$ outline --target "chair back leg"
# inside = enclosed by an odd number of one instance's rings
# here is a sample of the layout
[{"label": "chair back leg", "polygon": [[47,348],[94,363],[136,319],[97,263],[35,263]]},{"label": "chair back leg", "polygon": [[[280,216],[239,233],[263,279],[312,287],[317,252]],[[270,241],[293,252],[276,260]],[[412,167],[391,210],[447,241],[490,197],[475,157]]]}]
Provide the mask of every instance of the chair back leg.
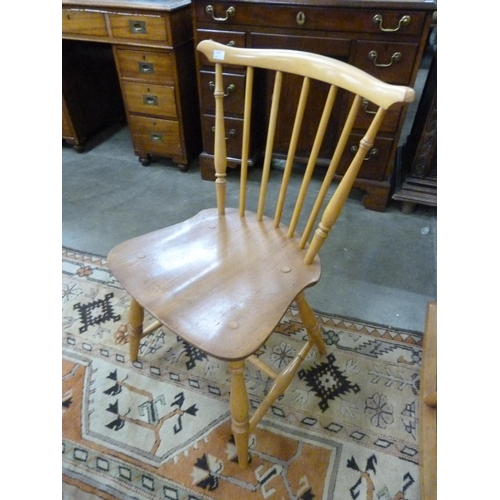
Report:
[{"label": "chair back leg", "polygon": [[299,315],[304,326],[310,338],[313,339],[321,355],[326,355],[327,351],[326,346],[322,337],[321,331],[318,320],[308,302],[306,301],[304,292],[300,292],[297,296],[295,300],[299,311]]}]

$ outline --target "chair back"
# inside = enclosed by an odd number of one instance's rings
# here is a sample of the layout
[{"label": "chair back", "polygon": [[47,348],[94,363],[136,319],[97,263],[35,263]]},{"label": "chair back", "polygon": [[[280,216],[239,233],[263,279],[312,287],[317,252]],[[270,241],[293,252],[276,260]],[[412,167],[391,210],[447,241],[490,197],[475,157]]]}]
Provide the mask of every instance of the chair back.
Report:
[{"label": "chair back", "polygon": [[[266,127],[265,147],[260,188],[256,212],[259,221],[265,215],[266,201],[277,130],[280,125],[280,106],[296,106],[295,114],[278,198],[274,206],[274,226],[278,227],[281,223],[290,180],[296,160],[297,148],[308,103],[319,97],[309,91],[314,81],[323,82],[329,87],[311,149],[288,227],[288,237],[295,237],[300,216],[307,221],[300,237],[299,249],[307,248],[304,262],[310,265],[339,215],[366,156],[373,144],[387,110],[394,105],[413,102],[415,94],[412,88],[387,84],[361,70],[341,61],[315,54],[297,51],[276,49],[244,49],[226,46],[210,40],[204,40],[197,47],[215,67],[215,127],[214,160],[218,211],[220,215],[224,215],[226,203],[226,171],[227,167],[226,138],[224,119],[224,101],[225,97],[224,70],[225,65],[246,67],[246,74],[240,180],[239,213],[243,217],[247,211],[247,184],[249,155],[252,126],[263,126],[255,118],[254,94],[255,70],[270,72],[274,78],[272,96]],[[338,126],[336,145],[321,186],[308,214],[302,214],[309,187],[329,124],[334,119],[344,123]],[[335,191],[330,195],[330,188],[350,135],[357,120],[361,105],[365,99],[376,108],[352,159]],[[303,79],[297,105],[282,97],[283,82],[286,74],[297,75]],[[335,101],[345,99],[345,103],[352,100],[349,111],[343,116],[333,116]],[[311,239],[311,233],[320,214],[320,222]]]}]

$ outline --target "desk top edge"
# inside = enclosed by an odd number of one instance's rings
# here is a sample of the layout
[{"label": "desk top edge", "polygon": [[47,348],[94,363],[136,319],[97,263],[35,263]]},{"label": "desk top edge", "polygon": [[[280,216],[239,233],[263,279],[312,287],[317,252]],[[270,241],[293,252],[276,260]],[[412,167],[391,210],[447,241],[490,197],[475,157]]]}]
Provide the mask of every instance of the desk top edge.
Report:
[{"label": "desk top edge", "polygon": [[74,7],[95,8],[107,8],[130,9],[146,10],[171,11],[187,6],[191,5],[191,0],[62,0],[62,8],[66,7],[70,8]]},{"label": "desk top edge", "polygon": [[[365,7],[396,8],[414,8],[420,10],[437,10],[437,0],[268,0],[264,2],[261,0],[221,0],[227,3],[242,4],[247,3],[285,5],[294,6],[329,7],[344,7],[361,8]],[[206,0],[192,0],[193,3],[198,3]]]},{"label": "desk top edge", "polygon": [[[437,0],[269,0],[268,4],[285,4],[302,5],[340,7],[371,7],[400,8],[413,8],[429,10],[437,10]],[[183,7],[188,6],[193,2],[190,0],[62,0],[62,7],[98,7],[171,11]],[[232,0],[236,3],[263,3],[259,0]]]}]

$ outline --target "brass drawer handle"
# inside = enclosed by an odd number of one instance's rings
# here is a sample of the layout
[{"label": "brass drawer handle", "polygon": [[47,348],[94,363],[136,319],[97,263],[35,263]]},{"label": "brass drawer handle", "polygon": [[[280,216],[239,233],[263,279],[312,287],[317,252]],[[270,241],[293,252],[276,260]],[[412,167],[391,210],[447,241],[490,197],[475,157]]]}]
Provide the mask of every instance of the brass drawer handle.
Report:
[{"label": "brass drawer handle", "polygon": [[[379,152],[378,149],[374,148],[372,148],[372,149],[368,151],[366,156],[364,159],[364,161],[369,161],[370,159],[374,159],[378,156]],[[356,154],[359,148],[357,147],[359,146],[353,145],[350,150],[352,154]]]},{"label": "brass drawer handle", "polygon": [[131,20],[130,22],[129,20],[129,29],[130,33],[135,34],[145,34],[146,32],[146,23],[143,21],[135,21]]},{"label": "brass drawer handle", "polygon": [[296,21],[298,25],[303,25],[305,22],[305,15],[302,11],[298,13],[296,17]]},{"label": "brass drawer handle", "polygon": [[[229,84],[231,85],[228,85],[226,93],[223,95],[226,97],[228,96],[230,92],[234,92],[236,89],[235,85],[233,84]],[[210,90],[215,90],[215,84],[212,80],[211,82],[210,80],[209,85]]]},{"label": "brass drawer handle", "polygon": [[386,67],[390,67],[393,63],[398,61],[401,60],[402,56],[401,52],[396,52],[391,56],[391,60],[390,62],[386,64],[380,63],[377,62],[378,54],[375,50],[369,52],[369,58],[373,60],[373,64],[377,67],[385,68]]},{"label": "brass drawer handle", "polygon": [[144,94],[143,97],[143,103],[144,105],[153,106],[158,106],[158,97],[155,95],[148,95]]},{"label": "brass drawer handle", "polygon": [[218,22],[223,22],[227,21],[229,17],[234,15],[235,13],[235,8],[231,6],[226,10],[226,14],[225,18],[215,17],[214,13],[214,9],[212,5],[208,5],[205,9],[207,13],[211,14],[213,19],[214,20]]},{"label": "brass drawer handle", "polygon": [[161,134],[155,133],[151,133],[150,135],[150,139],[154,142],[163,142],[163,137]]},{"label": "brass drawer handle", "polygon": [[368,110],[368,107],[370,103],[371,102],[366,99],[363,99],[362,102],[362,106],[366,114],[369,114],[376,115],[376,111]]},{"label": "brass drawer handle", "polygon": [[148,63],[140,62],[138,63],[139,71],[140,73],[144,73],[148,74],[150,73],[154,73],[154,64],[152,63]]},{"label": "brass drawer handle", "polygon": [[[233,138],[237,136],[236,131],[235,129],[230,129],[229,132],[229,138]],[[213,125],[211,130],[215,133],[215,125],[214,127]],[[226,139],[227,141],[227,138]]]},{"label": "brass drawer handle", "polygon": [[380,30],[384,32],[395,32],[399,30],[402,26],[406,26],[410,24],[411,18],[411,16],[407,15],[405,15],[400,19],[397,27],[395,28],[385,28],[382,26],[383,20],[383,18],[381,14],[377,14],[373,17],[373,21],[375,24],[379,24]]}]

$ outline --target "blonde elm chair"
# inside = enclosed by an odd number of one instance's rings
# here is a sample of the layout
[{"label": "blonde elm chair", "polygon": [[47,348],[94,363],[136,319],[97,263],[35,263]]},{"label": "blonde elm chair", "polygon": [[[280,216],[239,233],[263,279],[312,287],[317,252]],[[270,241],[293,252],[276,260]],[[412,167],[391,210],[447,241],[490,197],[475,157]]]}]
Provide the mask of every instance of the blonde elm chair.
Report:
[{"label": "blonde elm chair", "polygon": [[[214,161],[216,173],[215,187],[217,207],[204,210],[188,220],[124,242],[110,252],[108,259],[110,269],[131,297],[128,328],[131,361],[137,361],[141,338],[163,325],[184,340],[207,354],[227,362],[231,376],[230,407],[232,426],[239,466],[245,468],[248,462],[248,436],[273,403],[287,388],[310,349],[315,345],[323,355],[326,349],[316,317],[306,300],[304,290],[320,280],[320,263],[318,252],[339,215],[357,174],[373,142],[387,109],[393,105],[412,102],[415,94],[411,88],[386,84],[348,64],[319,55],[287,50],[233,48],[210,41],[203,41],[197,47],[215,67],[215,103],[216,113]],[[223,70],[225,64],[246,67],[245,101],[240,180],[239,208],[226,208],[226,152],[226,135],[224,121],[225,88]],[[247,210],[247,165],[252,123],[252,99],[255,68],[270,71],[274,76],[273,96],[269,115],[260,189],[255,211]],[[285,72],[302,77],[302,85],[278,198],[273,202],[274,212],[272,218],[264,215],[271,165],[273,140],[279,121],[280,93]],[[325,81],[329,89],[316,137],[288,226],[281,222],[285,207],[289,206],[285,201],[310,85],[313,80]],[[278,374],[254,354],[264,344],[286,311],[295,302],[309,339],[294,359]],[[351,109],[339,134],[339,140],[319,191],[301,234],[297,234],[297,223],[305,206],[304,202],[333,106],[340,89],[354,94]],[[378,108],[334,194],[329,194],[332,181],[364,98]],[[245,362],[251,363],[275,381],[272,388],[251,416],[244,376]],[[157,320],[143,331],[145,309]],[[313,233],[317,218],[320,222]]]}]

